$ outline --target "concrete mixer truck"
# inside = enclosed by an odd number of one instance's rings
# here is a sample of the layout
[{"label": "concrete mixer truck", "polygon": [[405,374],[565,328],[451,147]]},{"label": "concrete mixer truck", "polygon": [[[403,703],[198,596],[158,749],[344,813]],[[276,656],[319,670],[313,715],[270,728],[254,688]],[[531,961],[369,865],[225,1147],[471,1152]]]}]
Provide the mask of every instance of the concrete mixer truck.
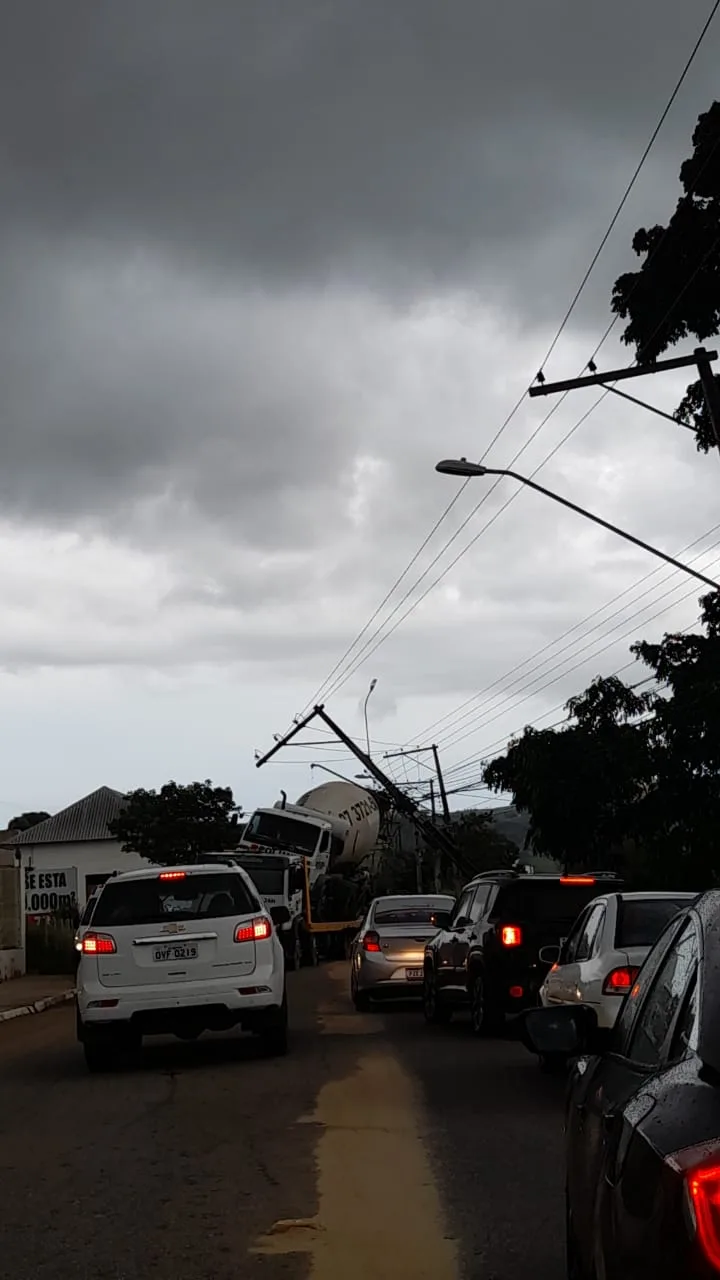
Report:
[{"label": "concrete mixer truck", "polygon": [[381,813],[374,794],[352,783],[339,781],[324,784],[303,794],[295,804],[287,803],[286,795],[271,808],[258,808],[249,816],[235,856],[253,874],[251,863],[257,868],[263,858],[275,861],[280,855],[286,860],[290,882],[293,864],[302,859],[307,889],[302,898],[287,902],[292,918],[286,931],[289,945],[295,946],[297,933],[303,934],[305,955],[314,955],[317,943],[327,953],[336,954],[358,925],[369,897],[369,882],[361,868],[377,845]]}]

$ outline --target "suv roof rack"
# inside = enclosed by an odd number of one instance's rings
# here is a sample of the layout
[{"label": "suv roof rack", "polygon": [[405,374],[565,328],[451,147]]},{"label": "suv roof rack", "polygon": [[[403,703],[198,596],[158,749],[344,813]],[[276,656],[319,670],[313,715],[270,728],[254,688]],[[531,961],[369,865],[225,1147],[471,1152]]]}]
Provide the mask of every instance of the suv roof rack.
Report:
[{"label": "suv roof rack", "polygon": [[475,875],[470,883],[483,879],[508,878],[516,878],[522,873],[513,868],[498,868],[498,869],[481,872]]}]

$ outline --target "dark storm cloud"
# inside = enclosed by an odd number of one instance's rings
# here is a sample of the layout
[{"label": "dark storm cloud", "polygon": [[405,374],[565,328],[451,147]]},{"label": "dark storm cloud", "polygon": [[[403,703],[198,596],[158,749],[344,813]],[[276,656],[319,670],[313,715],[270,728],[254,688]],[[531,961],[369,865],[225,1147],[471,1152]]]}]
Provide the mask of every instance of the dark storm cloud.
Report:
[{"label": "dark storm cloud", "polygon": [[[215,269],[253,271],[266,280],[357,274],[410,293],[505,275],[504,287],[521,287],[513,256],[544,247],[544,293],[548,301],[567,288],[551,269],[573,258],[564,240],[583,222],[591,236],[607,217],[708,9],[707,0],[649,0],[601,5],[568,0],[452,0],[204,0],[129,0],[109,5],[90,0],[11,0],[3,9],[0,48],[0,116],[2,135],[2,216],[15,227],[73,239],[107,237],[132,246],[158,248]],[[673,160],[695,114],[713,96],[715,60],[703,61],[661,140]]]}]

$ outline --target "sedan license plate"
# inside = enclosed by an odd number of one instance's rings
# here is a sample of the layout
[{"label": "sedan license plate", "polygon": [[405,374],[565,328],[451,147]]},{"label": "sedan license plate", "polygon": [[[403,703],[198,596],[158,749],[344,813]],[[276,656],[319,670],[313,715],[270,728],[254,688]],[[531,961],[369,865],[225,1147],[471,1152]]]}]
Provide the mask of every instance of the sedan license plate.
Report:
[{"label": "sedan license plate", "polygon": [[406,968],[406,980],[410,982],[418,982],[423,980],[423,968]]},{"label": "sedan license plate", "polygon": [[172,962],[196,959],[198,956],[198,949],[197,945],[189,943],[177,943],[155,948],[153,952],[153,959],[157,962]]}]

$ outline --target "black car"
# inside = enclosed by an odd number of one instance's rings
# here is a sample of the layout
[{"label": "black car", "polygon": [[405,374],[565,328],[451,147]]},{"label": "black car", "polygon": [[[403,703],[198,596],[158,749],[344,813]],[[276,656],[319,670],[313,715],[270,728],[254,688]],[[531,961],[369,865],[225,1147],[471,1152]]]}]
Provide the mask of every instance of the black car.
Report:
[{"label": "black car", "polygon": [[534,875],[506,870],[480,874],[464,888],[456,904],[450,924],[424,948],[424,1014],[429,1023],[448,1022],[455,1008],[470,1006],[473,1030],[479,1034],[499,1028],[507,1013],[516,1013],[537,1003],[539,990],[551,964],[542,962],[539,951],[546,946],[557,946],[570,932],[577,915],[599,894],[621,887],[621,882],[610,873],[574,876]]},{"label": "black car", "polygon": [[567,1099],[566,1132],[567,1273],[571,1280],[685,1280],[720,1276],[720,891],[707,892],[670,923],[648,956],[611,1032],[598,1030],[594,1010],[583,1006],[533,1010],[519,1020],[525,1042],[535,1053],[552,1053],[573,1060]]}]

